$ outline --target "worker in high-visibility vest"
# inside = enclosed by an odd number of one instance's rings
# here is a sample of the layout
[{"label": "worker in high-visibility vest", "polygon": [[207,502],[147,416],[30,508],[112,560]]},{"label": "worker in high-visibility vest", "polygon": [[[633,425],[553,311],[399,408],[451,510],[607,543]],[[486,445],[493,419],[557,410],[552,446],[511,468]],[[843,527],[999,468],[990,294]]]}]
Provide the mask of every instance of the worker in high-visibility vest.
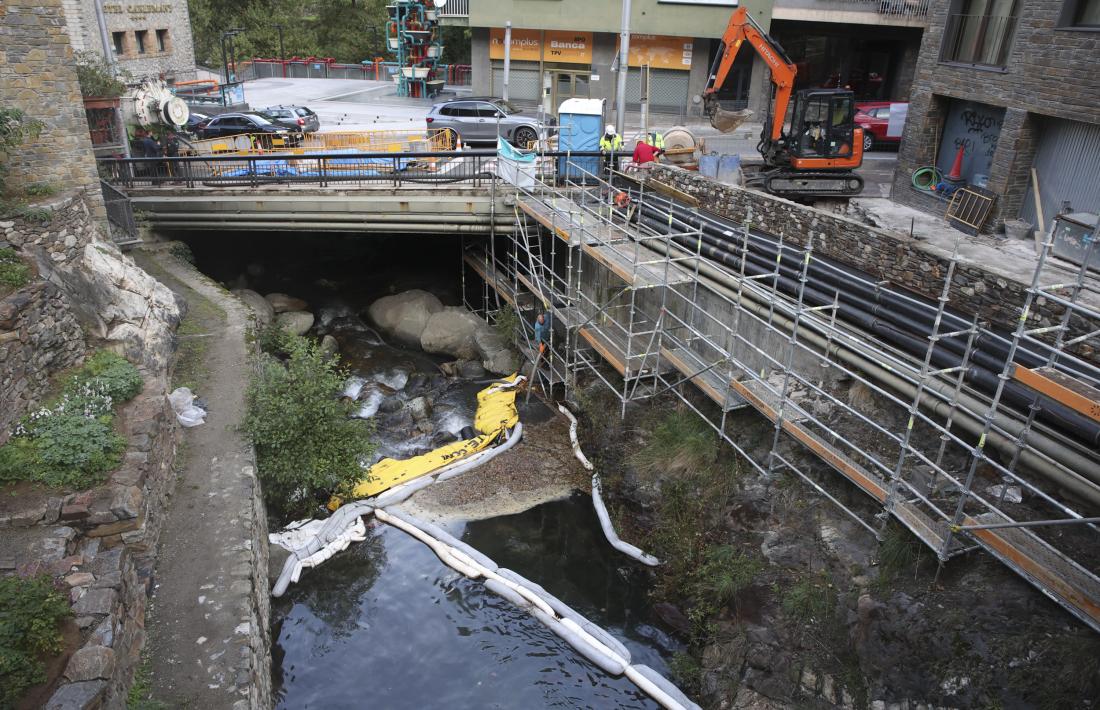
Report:
[{"label": "worker in high-visibility vest", "polygon": [[657,132],[650,132],[648,144],[659,150],[664,150],[664,140],[662,135]]},{"label": "worker in high-visibility vest", "polygon": [[599,142],[599,147],[602,152],[618,152],[622,150],[623,144],[622,137],[618,135],[615,128],[611,123],[605,126],[605,133],[601,138]]}]

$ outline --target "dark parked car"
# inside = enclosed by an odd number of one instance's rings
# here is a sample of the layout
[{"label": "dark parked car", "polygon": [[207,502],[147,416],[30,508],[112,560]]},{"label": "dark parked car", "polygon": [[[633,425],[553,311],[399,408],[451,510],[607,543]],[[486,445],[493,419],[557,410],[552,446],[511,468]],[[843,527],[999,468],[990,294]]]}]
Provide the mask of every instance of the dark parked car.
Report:
[{"label": "dark parked car", "polygon": [[453,130],[465,142],[496,141],[498,134],[518,147],[525,148],[540,137],[542,130],[552,133],[554,122],[550,117],[542,127],[533,112],[521,110],[498,98],[464,98],[444,101],[433,105],[426,117],[426,121],[429,132],[445,129]]},{"label": "dark parked car", "polygon": [[307,107],[301,106],[273,106],[261,110],[260,113],[276,124],[305,133],[312,133],[319,130],[320,124],[317,114]]},{"label": "dark parked car", "polygon": [[186,123],[182,130],[191,135],[196,135],[197,127],[211,119],[209,115],[202,113],[190,112]]},{"label": "dark parked car", "polygon": [[285,145],[296,145],[300,143],[300,133],[276,124],[260,115],[240,113],[227,113],[213,117],[196,127],[195,131],[199,138],[205,139],[225,137],[242,134],[261,134],[271,137],[263,142],[271,141],[278,143],[276,139],[282,138]]},{"label": "dark parked car", "polygon": [[854,120],[864,130],[864,151],[872,150],[876,146],[900,143],[901,135],[893,136],[888,136],[887,132],[892,103],[896,104],[905,102],[857,102]]}]

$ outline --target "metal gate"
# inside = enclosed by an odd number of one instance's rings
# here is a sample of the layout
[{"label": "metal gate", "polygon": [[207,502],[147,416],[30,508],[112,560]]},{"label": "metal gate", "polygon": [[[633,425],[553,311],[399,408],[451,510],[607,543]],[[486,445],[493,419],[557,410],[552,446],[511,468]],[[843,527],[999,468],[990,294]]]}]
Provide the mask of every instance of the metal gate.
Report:
[{"label": "metal gate", "polygon": [[[536,64],[533,68],[527,68],[513,64],[510,70],[509,83],[509,100],[523,102],[536,102],[540,99],[541,89],[540,75]],[[501,96],[503,88],[503,66],[493,66],[492,71],[491,95]]]},{"label": "metal gate", "polygon": [[[674,113],[682,111],[687,103],[688,96],[689,72],[665,69],[650,69],[650,89],[649,94],[650,110],[655,112]],[[630,68],[626,84],[626,101],[630,110],[638,110],[640,105],[641,69]]]},{"label": "metal gate", "polygon": [[[1073,211],[1100,213],[1100,174],[1096,167],[1100,162],[1100,125],[1050,118],[1036,118],[1038,123],[1035,128],[1038,138],[1036,153],[1033,165],[1037,173],[1045,227],[1049,229],[1053,219],[1061,209],[1062,203],[1068,201]],[[1034,225],[1038,224],[1031,184],[1023,204],[1020,218]]]}]

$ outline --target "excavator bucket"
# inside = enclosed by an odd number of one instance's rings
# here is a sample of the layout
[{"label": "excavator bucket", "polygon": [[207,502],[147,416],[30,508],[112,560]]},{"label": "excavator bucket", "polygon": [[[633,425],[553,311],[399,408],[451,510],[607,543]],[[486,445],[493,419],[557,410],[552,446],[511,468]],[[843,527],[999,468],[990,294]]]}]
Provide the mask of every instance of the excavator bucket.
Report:
[{"label": "excavator bucket", "polygon": [[709,116],[710,122],[713,127],[723,133],[728,133],[733,131],[745,122],[753,115],[753,111],[748,109],[744,109],[736,111],[728,111],[715,106]]}]

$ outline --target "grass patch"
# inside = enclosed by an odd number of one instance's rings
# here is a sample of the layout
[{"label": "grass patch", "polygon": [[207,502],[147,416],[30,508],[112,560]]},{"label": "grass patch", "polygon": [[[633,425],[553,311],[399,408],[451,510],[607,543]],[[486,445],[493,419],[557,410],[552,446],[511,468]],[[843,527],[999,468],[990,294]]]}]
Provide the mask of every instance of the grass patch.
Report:
[{"label": "grass patch", "polygon": [[921,558],[923,545],[907,530],[893,522],[885,529],[879,551],[878,574],[872,586],[879,592],[887,591],[905,574],[915,573]]},{"label": "grass patch", "polygon": [[637,471],[650,474],[690,472],[708,469],[717,451],[717,434],[699,417],[681,407],[673,412],[663,415],[650,429],[645,445],[630,456],[629,461]]},{"label": "grass patch", "polygon": [[31,197],[42,197],[51,196],[57,193],[57,187],[51,183],[47,182],[39,182],[26,185],[23,189],[24,194]]},{"label": "grass patch", "polygon": [[799,580],[783,593],[781,605],[785,613],[793,619],[805,624],[831,620],[835,611],[837,596],[832,586],[824,576],[816,577],[807,577]]},{"label": "grass patch", "polygon": [[135,670],[133,680],[127,694],[126,706],[127,710],[167,710],[168,704],[152,699],[152,673],[148,657],[143,652],[141,661]]},{"label": "grass patch", "polygon": [[61,652],[63,640],[59,624],[71,614],[66,597],[54,588],[49,578],[28,579],[8,576],[0,579],[0,709],[13,707],[27,689],[46,680],[44,659]]},{"label": "grass patch", "polygon": [[29,281],[30,273],[29,267],[25,264],[14,250],[9,248],[0,248],[0,295],[10,292],[23,286]]},{"label": "grass patch", "polygon": [[115,406],[132,398],[142,389],[142,379],[136,368],[119,355],[104,351],[96,354],[65,380],[61,395],[20,420],[8,442],[0,448],[0,483],[28,480],[56,488],[86,489],[102,481],[106,473],[119,466],[126,442],[114,429]]},{"label": "grass patch", "polygon": [[698,696],[702,688],[703,669],[700,663],[693,655],[682,651],[675,653],[669,663],[669,670],[673,678],[681,690],[691,695]]}]

